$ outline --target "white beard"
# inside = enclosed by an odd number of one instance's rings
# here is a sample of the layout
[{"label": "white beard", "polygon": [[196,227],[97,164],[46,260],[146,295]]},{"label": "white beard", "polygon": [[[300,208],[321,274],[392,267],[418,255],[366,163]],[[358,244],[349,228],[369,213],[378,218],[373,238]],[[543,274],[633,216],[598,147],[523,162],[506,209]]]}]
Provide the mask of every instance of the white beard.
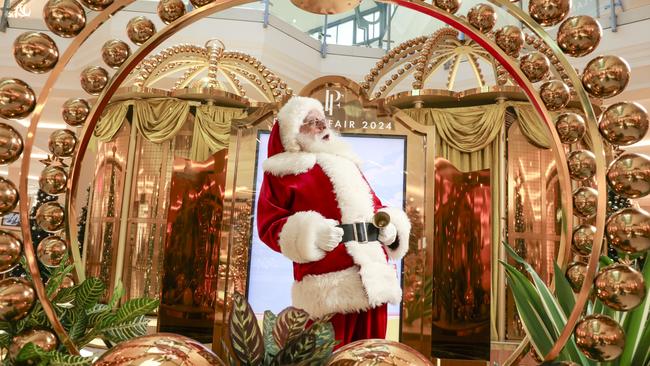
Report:
[{"label": "white beard", "polygon": [[[298,133],[296,139],[301,147],[302,151],[314,153],[327,153],[344,157],[357,163],[361,162],[359,158],[352,150],[349,144],[342,140],[338,133],[328,128],[319,134],[314,136],[309,135],[302,133]],[[323,138],[328,135],[330,136],[327,140]]]}]

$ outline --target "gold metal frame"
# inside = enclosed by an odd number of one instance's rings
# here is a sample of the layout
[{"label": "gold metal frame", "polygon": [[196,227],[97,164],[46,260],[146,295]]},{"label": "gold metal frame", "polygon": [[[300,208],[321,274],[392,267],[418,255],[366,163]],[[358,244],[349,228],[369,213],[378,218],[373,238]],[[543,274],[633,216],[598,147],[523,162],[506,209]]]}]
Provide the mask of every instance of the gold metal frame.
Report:
[{"label": "gold metal frame", "polygon": [[[566,262],[570,249],[570,238],[569,231],[573,223],[571,192],[566,159],[551,117],[533,86],[519,69],[517,62],[505,54],[492,40],[469,25],[465,20],[419,0],[394,0],[386,1],[429,15],[446,23],[467,35],[489,52],[507,71],[528,97],[536,111],[549,128],[557,161],[563,199],[563,217],[562,244],[564,249],[560,254],[559,263]],[[115,92],[131,70],[162,42],[188,25],[215,12],[246,3],[253,0],[219,0],[190,12],[170,24],[143,44],[119,69],[99,96],[88,117],[71,166],[66,199],[67,233],[68,241],[76,241],[71,233],[76,232],[76,199],[77,185],[81,167],[80,163],[85,152],[100,114]],[[586,116],[589,132],[597,158],[596,182],[601,189],[605,187],[605,159],[602,145],[595,122],[595,114],[578,76],[551,37],[523,11],[506,0],[490,0],[490,2],[505,9],[529,28],[548,45],[568,72]],[[92,33],[97,29],[112,15],[135,0],[119,0],[97,15],[73,41],[60,58],[58,63],[49,76],[37,101],[26,136],[24,154],[30,156],[33,148],[37,126],[50,93],[56,81],[71,58]],[[589,261],[587,275],[573,311],[563,332],[546,359],[550,360],[556,357],[570,336],[586,302],[597,265],[604,231],[606,195],[601,194],[598,198],[596,222],[597,230],[592,254]],[[24,239],[24,247],[28,266],[34,278],[34,287],[45,312],[60,340],[72,354],[78,353],[56,316],[45,293],[30,235],[28,215],[28,201],[20,200],[21,229]],[[21,196],[27,197],[27,178],[31,159],[23,159],[19,189]],[[84,278],[78,250],[75,245],[70,245],[79,280]]]}]

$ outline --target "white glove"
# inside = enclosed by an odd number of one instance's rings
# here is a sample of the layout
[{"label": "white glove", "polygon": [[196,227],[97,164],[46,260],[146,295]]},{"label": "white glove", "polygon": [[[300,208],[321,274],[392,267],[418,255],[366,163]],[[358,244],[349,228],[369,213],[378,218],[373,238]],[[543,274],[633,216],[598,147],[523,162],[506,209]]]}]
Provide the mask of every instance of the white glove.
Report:
[{"label": "white glove", "polygon": [[342,240],[343,234],[344,232],[342,228],[335,226],[338,224],[335,220],[329,219],[325,219],[322,223],[317,230],[316,235],[316,243],[318,247],[324,251],[329,252],[336,248]]},{"label": "white glove", "polygon": [[378,240],[385,245],[389,245],[395,242],[397,234],[397,230],[394,224],[390,223],[388,225],[383,228],[380,228],[379,233]]}]

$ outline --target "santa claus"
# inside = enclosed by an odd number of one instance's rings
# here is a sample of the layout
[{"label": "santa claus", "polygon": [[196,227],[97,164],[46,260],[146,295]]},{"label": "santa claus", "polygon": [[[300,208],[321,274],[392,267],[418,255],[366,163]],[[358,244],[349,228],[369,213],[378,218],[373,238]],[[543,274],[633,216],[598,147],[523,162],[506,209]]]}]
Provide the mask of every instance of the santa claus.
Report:
[{"label": "santa claus", "polygon": [[[350,149],[328,125],[321,103],[315,99],[303,97],[292,97],[279,112],[269,140],[268,157],[263,164],[264,176],[257,209],[257,224],[261,239],[271,248],[293,261],[295,283],[292,288],[292,306],[303,309],[314,319],[334,314],[331,320],[339,346],[360,339],[385,338],[387,323],[387,303],[398,304],[401,300],[401,289],[395,266],[388,263],[388,258],[399,260],[406,254],[409,245],[410,223],[404,211],[400,209],[384,207],[369,185],[359,167],[359,162]],[[390,217],[390,224],[379,228],[371,223],[376,212],[385,212]]]}]

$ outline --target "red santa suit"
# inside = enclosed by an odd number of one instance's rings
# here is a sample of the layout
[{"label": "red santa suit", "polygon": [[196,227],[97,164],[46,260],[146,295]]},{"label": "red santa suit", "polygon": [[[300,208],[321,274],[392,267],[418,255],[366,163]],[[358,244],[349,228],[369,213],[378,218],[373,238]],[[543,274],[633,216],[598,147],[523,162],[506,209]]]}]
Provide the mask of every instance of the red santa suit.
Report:
[{"label": "red santa suit", "polygon": [[[331,320],[334,326],[336,339],[342,342],[339,346],[358,339],[385,338],[387,321],[387,303],[398,304],[401,300],[401,288],[394,265],[389,264],[387,258],[398,260],[404,256],[408,248],[410,223],[403,210],[384,207],[369,185],[356,163],[349,158],[331,153],[314,153],[301,151],[296,139],[301,123],[310,110],[317,109],[322,113],[322,105],[315,99],[294,97],[281,109],[269,139],[268,158],[263,164],[264,174],[257,210],[258,231],[263,242],[293,261],[295,283],[292,288],[292,306],[306,310],[314,320],[335,313]],[[370,222],[377,211],[386,211],[397,231],[396,241],[389,243],[374,241],[362,243],[351,241],[338,244],[332,251],[326,252],[317,245],[318,231],[333,220],[341,224]]]}]

